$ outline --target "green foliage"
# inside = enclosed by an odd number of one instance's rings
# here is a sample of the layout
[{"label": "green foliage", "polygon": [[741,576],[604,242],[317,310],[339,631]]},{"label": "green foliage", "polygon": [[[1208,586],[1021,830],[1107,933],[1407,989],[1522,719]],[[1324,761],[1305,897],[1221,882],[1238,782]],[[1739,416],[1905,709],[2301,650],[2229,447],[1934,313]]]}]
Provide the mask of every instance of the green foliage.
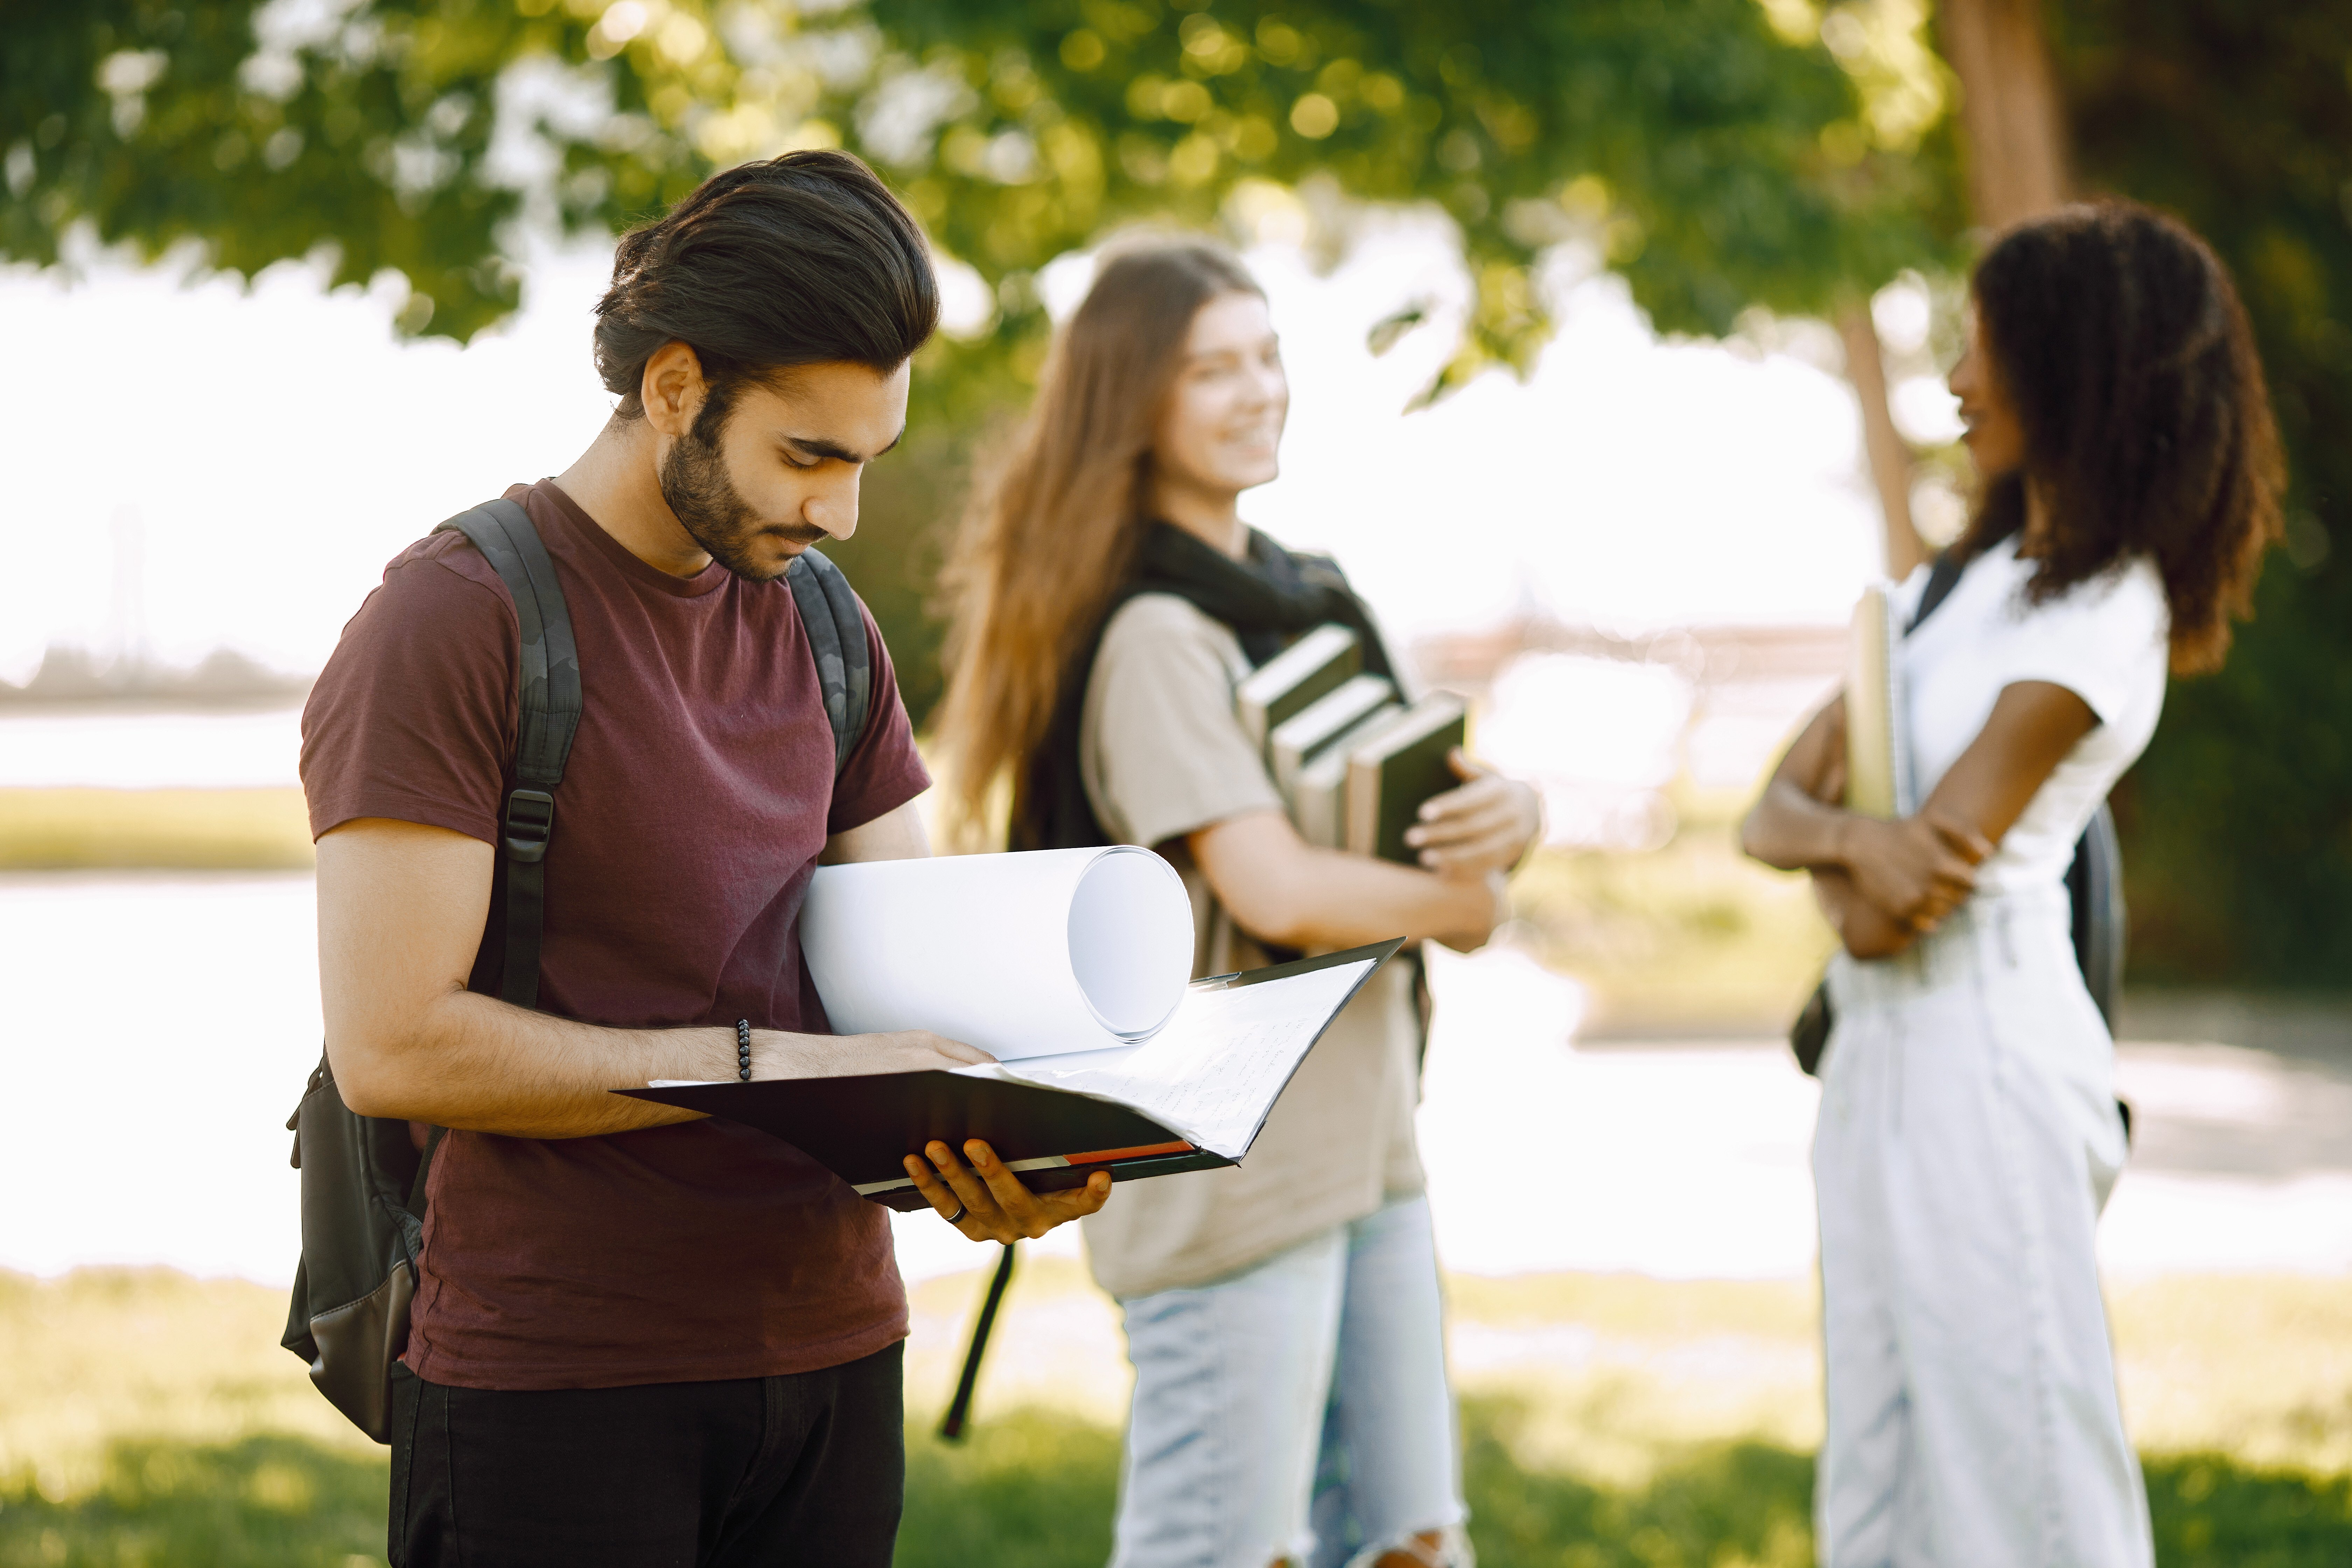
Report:
[{"label": "green foliage", "polygon": [[[1906,267],[1948,257],[1957,225],[1939,89],[1916,62],[1891,88],[1863,17],[1916,30],[1922,15],[1897,0],[1858,0],[1842,7],[1852,69],[1831,55],[1807,0],[1599,0],[1571,7],[1470,0],[1444,7],[1392,0],[878,0],[813,17],[782,3],[706,8],[701,0],[350,0],[299,30],[291,17],[243,0],[173,8],[165,0],[36,6],[16,0],[0,107],[10,203],[0,220],[0,256],[51,262],[69,226],[155,254],[184,238],[208,247],[210,264],[244,273],[331,245],[337,282],[365,280],[387,267],[408,278],[402,329],[467,338],[513,309],[518,281],[504,258],[527,187],[567,226],[625,226],[717,167],[788,147],[845,141],[892,171],[947,249],[979,268],[1003,308],[979,343],[941,348],[934,373],[968,368],[962,391],[1002,397],[1003,371],[1034,372],[1045,325],[1030,283],[1036,268],[1110,226],[1141,217],[1205,226],[1249,208],[1251,194],[1327,180],[1350,198],[1438,205],[1460,224],[1477,301],[1445,385],[1496,361],[1525,367],[1548,330],[1530,264],[1546,245],[1580,236],[1628,279],[1664,331],[1722,333],[1749,306],[1817,313]],[[503,161],[492,154],[499,75],[520,62],[545,91],[516,94]],[[951,407],[958,377],[929,377]]]},{"label": "green foliage", "polygon": [[247,275],[278,260],[332,247],[335,282],[364,282],[386,268],[403,272],[415,290],[401,326],[467,337],[513,310],[520,281],[499,250],[499,226],[519,209],[519,194],[495,185],[485,174],[495,79],[519,44],[511,27],[445,23],[437,6],[367,6],[328,37],[281,50],[257,49],[253,2],[173,5],[163,0],[105,0],[63,6],[16,0],[5,11],[7,47],[0,57],[0,154],[5,154],[7,201],[0,209],[0,256],[52,263],[67,228],[86,218],[105,243],[128,242],[150,258],[185,239],[202,243],[210,265]]},{"label": "green foliage", "polygon": [[951,109],[933,135],[883,134],[883,115],[868,115],[867,150],[908,178],[910,198],[950,250],[1004,283],[1005,332],[1029,329],[1025,274],[1113,226],[1143,218],[1206,225],[1240,204],[1245,220],[1254,181],[1296,189],[1323,180],[1361,201],[1438,204],[1459,226],[1478,298],[1449,385],[1493,362],[1526,367],[1549,331],[1530,268],[1543,246],[1581,237],[1623,273],[1662,331],[1722,334],[1748,307],[1814,314],[1900,270],[1949,256],[1948,142],[1919,142],[1927,123],[1867,115],[1863,89],[1820,43],[1780,37],[1754,0],[1628,0],[1536,8],[1500,0],[1424,6],[1371,0],[1180,0],[1169,10],[1151,0],[872,0],[871,16],[910,58],[885,62],[877,105],[939,99]]},{"label": "green foliage", "polygon": [[2352,10],[2341,5],[2242,6],[2226,0],[2063,0],[2050,15],[2083,182],[2172,209],[2207,237],[2235,273],[2260,341],[2294,471],[2287,546],[2268,563],[2254,620],[2219,676],[2175,685],[2161,730],[2123,800],[2136,974],[2157,980],[2342,986],[2352,977]]}]

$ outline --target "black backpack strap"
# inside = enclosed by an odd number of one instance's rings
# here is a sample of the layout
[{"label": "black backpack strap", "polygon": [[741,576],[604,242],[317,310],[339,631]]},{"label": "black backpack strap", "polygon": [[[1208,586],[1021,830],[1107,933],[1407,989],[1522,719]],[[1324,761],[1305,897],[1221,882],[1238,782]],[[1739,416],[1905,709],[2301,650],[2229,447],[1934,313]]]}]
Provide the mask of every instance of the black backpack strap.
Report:
[{"label": "black backpack strap", "polygon": [[2119,843],[2111,811],[2103,800],[2079,841],[2064,880],[2071,902],[2071,931],[2075,954],[2088,992],[2112,1032],[2122,988],[2126,924]]},{"label": "black backpack strap", "polygon": [[813,546],[794,560],[785,574],[810,643],[835,742],[836,775],[865,730],[871,705],[872,666],[870,647],[857,597],[839,568]]},{"label": "black backpack strap", "polygon": [[996,1317],[1014,1268],[1015,1245],[1004,1243],[982,1307],[953,1395],[940,1429],[940,1437],[952,1442],[964,1436],[982,1357]]},{"label": "black backpack strap", "polygon": [[434,531],[461,532],[496,570],[513,597],[520,635],[516,785],[506,799],[501,829],[505,917],[500,998],[525,1008],[536,1006],[544,913],[544,856],[551,836],[555,787],[560,784],[582,712],[581,678],[571,621],[554,566],[523,506],[501,498],[452,517]]},{"label": "black backpack strap", "polygon": [[1966,564],[1957,550],[1948,548],[1938,553],[1932,564],[1918,606],[1904,629],[1907,637],[1947,599],[1962,576]]}]

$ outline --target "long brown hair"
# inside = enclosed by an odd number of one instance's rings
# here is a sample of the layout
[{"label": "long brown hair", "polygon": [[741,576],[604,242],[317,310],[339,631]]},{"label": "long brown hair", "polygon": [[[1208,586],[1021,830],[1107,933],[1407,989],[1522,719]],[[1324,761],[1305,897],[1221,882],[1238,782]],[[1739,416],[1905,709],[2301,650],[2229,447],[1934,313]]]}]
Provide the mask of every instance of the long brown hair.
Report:
[{"label": "long brown hair", "polygon": [[2029,488],[2043,501],[2052,529],[2027,594],[2041,602],[2143,552],[2159,568],[2170,608],[2172,668],[2182,674],[2218,668],[2230,646],[2232,616],[2245,617],[2264,549],[2280,537],[2284,459],[2252,331],[2226,268],[2201,240],[2179,222],[2132,202],[2112,200],[2070,206],[2008,230],[1978,264],[1972,289],[1993,372],[2018,414],[2027,442],[2023,468],[1989,483],[1963,548],[1983,549],[2023,527]]},{"label": "long brown hair", "polygon": [[983,837],[990,792],[1009,775],[1016,779],[1046,734],[1065,680],[1086,679],[1075,667],[1128,571],[1146,519],[1154,438],[1162,405],[1179,370],[1192,322],[1202,307],[1225,294],[1263,292],[1234,256],[1208,241],[1184,240],[1129,247],[1105,258],[1087,297],[1057,338],[1045,363],[1034,405],[1003,468],[979,484],[940,577],[950,615],[944,656],[950,674],[937,730],[953,832],[967,847]]}]

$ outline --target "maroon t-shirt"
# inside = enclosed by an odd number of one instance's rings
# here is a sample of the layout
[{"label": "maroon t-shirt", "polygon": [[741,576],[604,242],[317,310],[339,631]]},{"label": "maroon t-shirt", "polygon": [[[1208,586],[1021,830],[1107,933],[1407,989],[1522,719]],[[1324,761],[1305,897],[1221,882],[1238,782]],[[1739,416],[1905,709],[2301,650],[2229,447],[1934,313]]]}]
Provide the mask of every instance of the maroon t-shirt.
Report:
[{"label": "maroon t-shirt", "polygon": [[[830,1029],[798,943],[802,901],[826,837],[893,811],[929,785],[879,635],[868,622],[874,665],[872,716],[839,778],[814,663],[788,585],[741,581],[716,564],[684,581],[643,563],[546,480],[507,492],[525,503],[558,570],[576,637],[585,707],[557,800],[548,854],[540,1007],[571,1019],[624,1027],[753,1026],[813,1033]],[[466,1387],[518,1390],[611,1386],[793,1373],[860,1359],[905,1336],[908,1318],[886,1214],[791,1145],[734,1123],[705,1121],[607,1136],[547,1141],[453,1131],[437,1148],[406,1362],[426,1379]],[[494,843],[516,744],[519,630],[511,596],[491,566],[457,533],[442,533],[402,552],[346,628],[304,711],[301,768],[314,836],[361,816],[425,823]],[[478,966],[470,988],[495,994],[499,976]]]}]

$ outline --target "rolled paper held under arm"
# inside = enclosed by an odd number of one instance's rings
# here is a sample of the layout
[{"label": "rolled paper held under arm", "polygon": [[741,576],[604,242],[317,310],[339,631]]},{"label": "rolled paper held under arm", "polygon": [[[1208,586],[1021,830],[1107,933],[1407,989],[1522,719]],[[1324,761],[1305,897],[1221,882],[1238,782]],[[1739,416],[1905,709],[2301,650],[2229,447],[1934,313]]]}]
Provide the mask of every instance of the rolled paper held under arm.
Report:
[{"label": "rolled paper held under arm", "polygon": [[802,915],[802,945],[832,1026],[842,1034],[923,1029],[980,1047],[1003,1059],[1114,1047],[1150,1038],[1172,1017],[1189,983],[1193,950],[1192,915],[1181,880],[1161,857],[1133,846],[867,862],[818,868]]}]

